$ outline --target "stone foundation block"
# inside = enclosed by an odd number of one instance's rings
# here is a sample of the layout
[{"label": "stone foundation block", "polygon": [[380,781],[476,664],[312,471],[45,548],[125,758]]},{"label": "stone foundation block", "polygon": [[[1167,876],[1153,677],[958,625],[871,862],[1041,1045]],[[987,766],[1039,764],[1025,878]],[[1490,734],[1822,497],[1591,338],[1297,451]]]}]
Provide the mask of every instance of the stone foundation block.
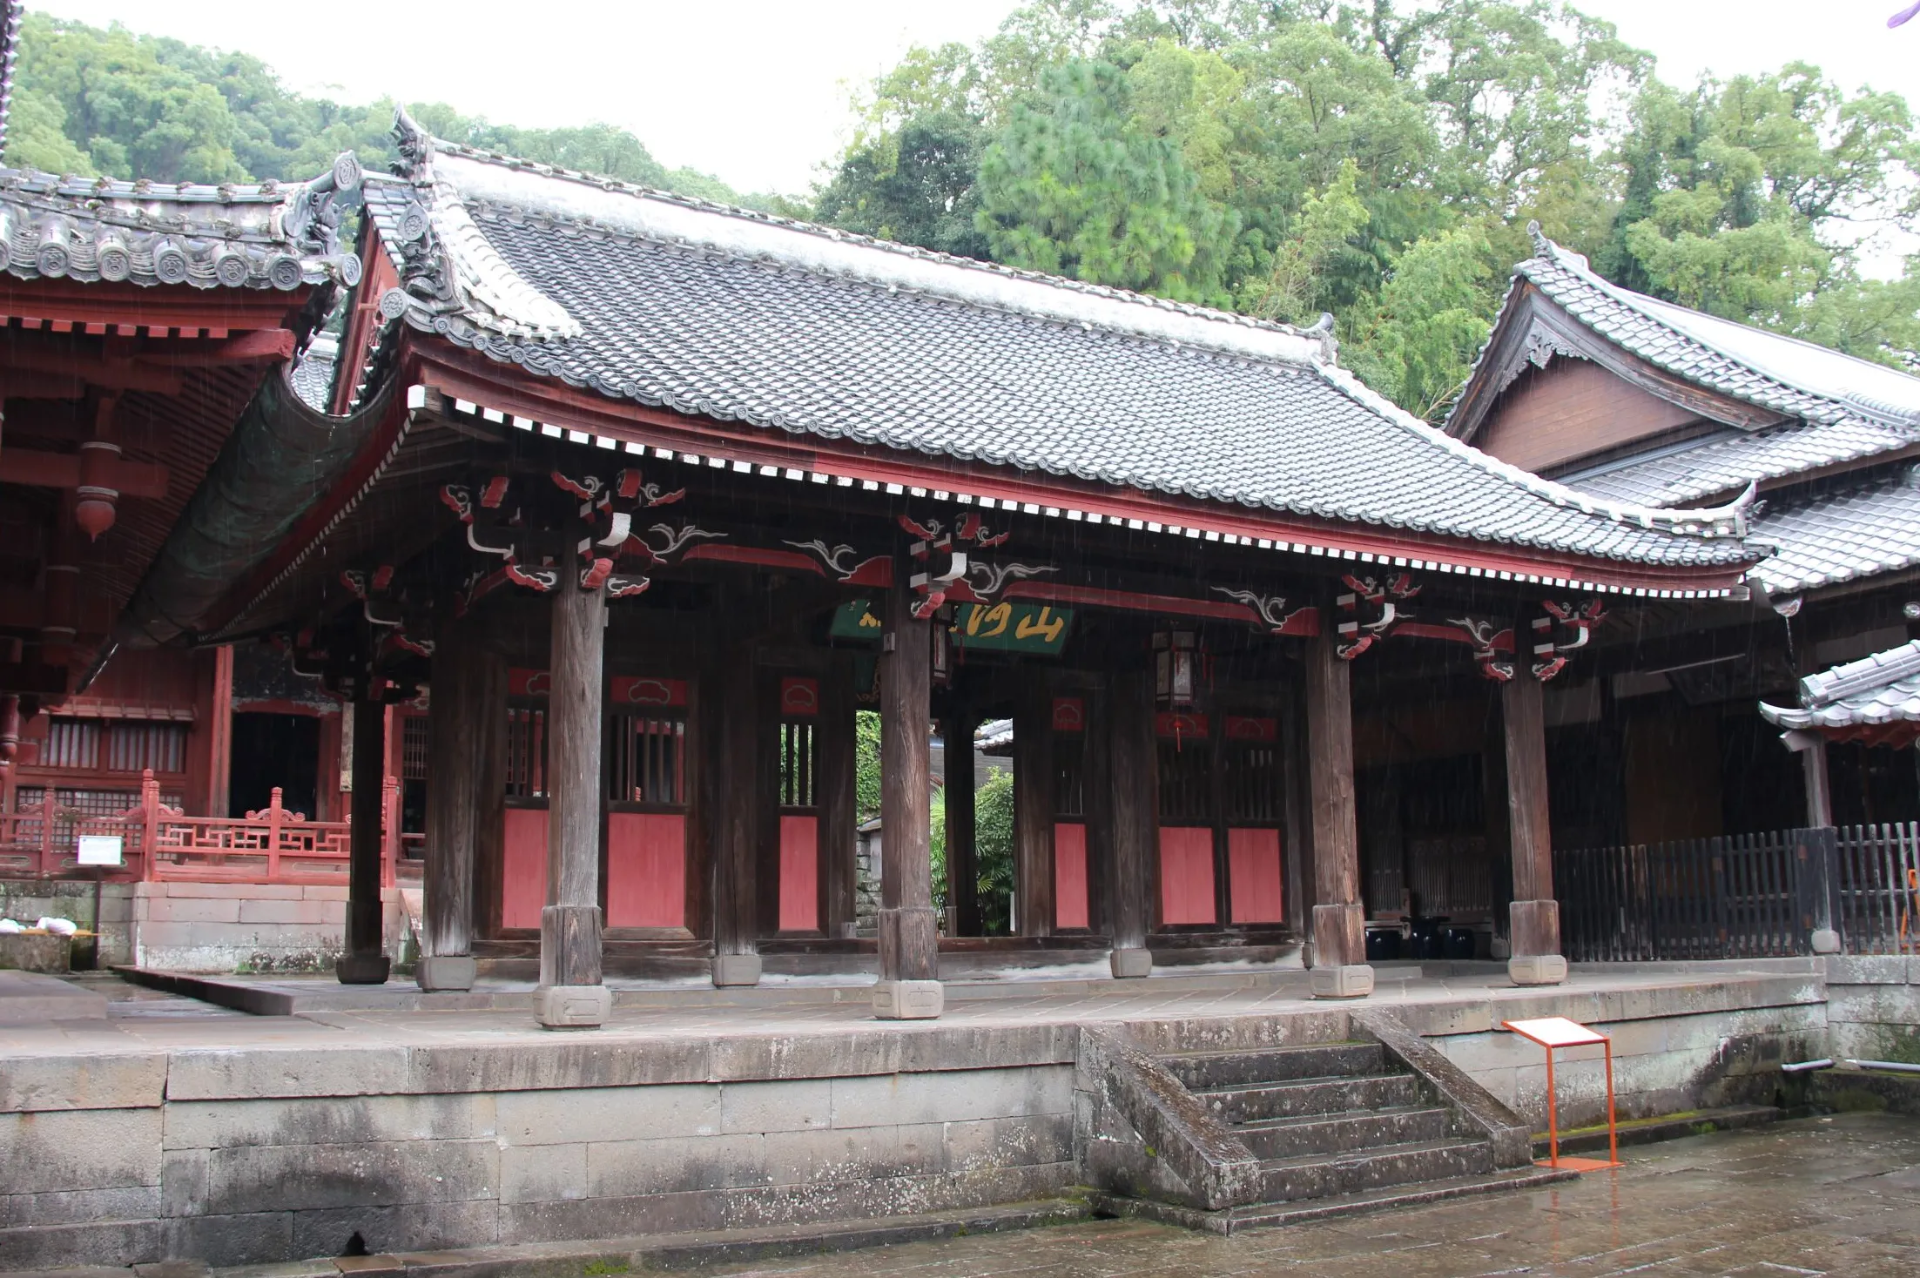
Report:
[{"label": "stone foundation block", "polygon": [[938,980],[907,980],[903,981],[881,981],[874,986],[872,997],[875,1017],[879,1019],[934,1019],[941,1015],[944,1005],[944,988]]},{"label": "stone foundation block", "polygon": [[1557,953],[1548,955],[1514,956],[1508,960],[1509,975],[1514,984],[1524,986],[1556,985],[1565,982],[1569,968],[1565,958]]},{"label": "stone foundation block", "polygon": [[537,988],[534,997],[535,1017],[539,1024],[550,1029],[573,1028],[598,1028],[609,1019],[611,1012],[611,991],[603,985],[554,985]]},{"label": "stone foundation block", "polygon": [[762,971],[762,960],[758,954],[717,954],[713,956],[712,979],[715,987],[742,986],[754,986],[760,982]]},{"label": "stone foundation block", "polygon": [[1374,969],[1368,964],[1345,964],[1331,967],[1317,966],[1311,971],[1311,989],[1314,997],[1347,999],[1368,997],[1374,990]]},{"label": "stone foundation block", "polygon": [[336,963],[336,973],[341,984],[356,985],[376,985],[386,983],[390,975],[391,961],[385,954],[349,954],[341,954]]},{"label": "stone foundation block", "polygon": [[420,958],[416,970],[416,981],[420,988],[427,991],[471,991],[477,976],[477,963],[472,955],[434,955]]},{"label": "stone foundation block", "polygon": [[1149,977],[1153,968],[1151,950],[1143,948],[1117,948],[1111,951],[1110,960],[1112,975],[1115,979],[1136,979]]}]

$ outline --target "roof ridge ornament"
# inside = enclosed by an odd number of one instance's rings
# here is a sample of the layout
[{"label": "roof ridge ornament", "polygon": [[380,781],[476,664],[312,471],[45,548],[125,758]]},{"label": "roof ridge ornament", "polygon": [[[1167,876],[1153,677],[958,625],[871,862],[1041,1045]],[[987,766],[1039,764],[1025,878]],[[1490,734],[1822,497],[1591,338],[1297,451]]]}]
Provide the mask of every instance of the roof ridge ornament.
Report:
[{"label": "roof ridge ornament", "polygon": [[1536,256],[1551,259],[1555,245],[1545,234],[1540,223],[1536,218],[1528,221],[1526,228]]},{"label": "roof ridge ornament", "polygon": [[396,147],[396,157],[389,165],[390,171],[397,176],[417,182],[429,178],[435,150],[433,136],[420,126],[403,106],[396,106],[391,131]]}]

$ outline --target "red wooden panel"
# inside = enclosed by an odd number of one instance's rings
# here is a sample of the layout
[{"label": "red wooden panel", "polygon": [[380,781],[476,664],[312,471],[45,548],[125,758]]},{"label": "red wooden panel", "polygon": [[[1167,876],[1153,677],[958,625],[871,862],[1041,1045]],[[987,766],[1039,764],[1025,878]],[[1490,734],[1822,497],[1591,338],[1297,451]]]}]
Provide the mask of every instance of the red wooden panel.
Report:
[{"label": "red wooden panel", "polygon": [[543,809],[509,807],[505,811],[504,859],[502,891],[502,926],[508,928],[539,928],[546,895],[548,812]]},{"label": "red wooden panel", "polygon": [[818,906],[818,817],[783,814],[780,818],[780,866],[779,931],[815,931],[819,929]]},{"label": "red wooden panel", "polygon": [[685,680],[638,676],[614,676],[610,682],[611,701],[619,705],[682,707],[687,704],[687,684]]},{"label": "red wooden panel", "polygon": [[1210,924],[1216,921],[1214,894],[1213,836],[1211,828],[1177,827],[1160,827],[1160,870],[1163,924]]},{"label": "red wooden panel", "polygon": [[1229,883],[1232,923],[1283,922],[1279,831],[1272,829],[1235,828],[1228,831]]},{"label": "red wooden panel", "polygon": [[686,856],[686,816],[677,814],[615,812],[608,815],[607,903],[606,924],[610,927],[684,927]]},{"label": "red wooden panel", "polygon": [[1089,927],[1086,824],[1076,822],[1061,822],[1054,826],[1055,926],[1063,929]]}]

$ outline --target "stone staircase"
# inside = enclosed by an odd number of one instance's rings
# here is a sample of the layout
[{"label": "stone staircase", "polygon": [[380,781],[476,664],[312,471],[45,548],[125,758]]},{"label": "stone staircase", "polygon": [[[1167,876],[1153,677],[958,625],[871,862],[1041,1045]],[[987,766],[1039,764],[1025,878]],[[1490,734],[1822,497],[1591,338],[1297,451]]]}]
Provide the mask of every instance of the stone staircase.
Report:
[{"label": "stone staircase", "polygon": [[[1433,1049],[1385,1016],[1362,1025],[1356,1016],[1347,1037],[1300,1043],[1145,1051],[1112,1035],[1082,1051],[1108,1070],[1097,1140],[1090,1143],[1100,1210],[1224,1232],[1459,1196],[1542,1186],[1572,1176],[1533,1167],[1525,1125]],[[1130,1153],[1124,1149],[1128,1126],[1140,1144]]]}]

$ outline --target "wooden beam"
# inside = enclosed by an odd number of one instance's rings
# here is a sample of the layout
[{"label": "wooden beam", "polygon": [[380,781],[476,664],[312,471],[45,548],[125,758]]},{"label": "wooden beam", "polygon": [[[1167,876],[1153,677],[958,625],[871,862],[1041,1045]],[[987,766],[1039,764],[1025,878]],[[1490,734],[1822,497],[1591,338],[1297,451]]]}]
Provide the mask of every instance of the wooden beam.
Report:
[{"label": "wooden beam", "polygon": [[349,823],[349,881],[344,952],[335,966],[339,981],[344,984],[385,984],[391,966],[384,951],[382,882],[386,707],[381,701],[362,695],[351,703],[353,740],[352,779],[353,797]]},{"label": "wooden beam", "polygon": [[485,805],[480,791],[482,742],[475,721],[484,713],[479,698],[479,654],[472,643],[471,624],[452,623],[438,627],[431,666],[427,753],[429,779],[426,798],[422,917],[422,958],[415,977],[423,989],[471,989],[474,977],[471,953],[474,887],[479,827]]},{"label": "wooden beam", "polygon": [[1152,961],[1146,946],[1155,881],[1154,867],[1158,828],[1153,690],[1147,670],[1128,670],[1114,676],[1110,704],[1110,866],[1107,910],[1113,941],[1112,971],[1115,977],[1148,976]]},{"label": "wooden beam", "polygon": [[1051,699],[1044,669],[1029,661],[1019,672],[1019,693],[1015,708],[1013,750],[1015,802],[1015,880],[1018,916],[1016,934],[1024,936],[1048,936],[1054,931],[1055,899],[1053,876],[1053,793]]},{"label": "wooden beam", "polygon": [[548,1028],[593,1027],[605,1022],[611,998],[602,983],[602,921],[599,900],[599,869],[603,807],[601,763],[602,717],[606,697],[603,673],[606,602],[603,591],[579,589],[568,566],[551,596],[552,630],[547,728],[549,785],[547,895],[541,922],[540,983],[535,1002],[536,1019]]},{"label": "wooden beam", "polygon": [[250,331],[224,340],[206,343],[169,343],[165,347],[144,349],[136,358],[139,364],[167,368],[198,368],[237,364],[285,362],[293,357],[295,346],[294,334],[286,328],[270,328]]},{"label": "wooden beam", "polygon": [[66,666],[24,661],[0,662],[0,693],[27,696],[65,696],[69,686],[69,671]]},{"label": "wooden beam", "polygon": [[1364,912],[1359,895],[1359,855],[1353,769],[1352,722],[1349,663],[1337,657],[1334,634],[1322,633],[1307,643],[1305,684],[1311,802],[1315,898],[1313,916],[1315,996],[1356,998],[1372,992],[1372,973],[1365,961]]},{"label": "wooden beam", "polygon": [[1564,979],[1567,970],[1560,952],[1558,906],[1554,894],[1544,716],[1543,686],[1524,666],[1501,688],[1514,899],[1510,907],[1511,976],[1519,984],[1552,984]]},{"label": "wooden beam", "polygon": [[177,396],[183,392],[183,379],[173,372],[138,363],[131,359],[116,359],[74,351],[54,350],[32,345],[25,349],[0,347],[0,363],[4,363],[10,378],[15,372],[52,379],[68,379],[85,386]]},{"label": "wooden beam", "polygon": [[819,852],[822,862],[820,916],[824,933],[831,938],[849,935],[856,918],[857,839],[856,822],[857,748],[851,653],[835,651],[822,683],[816,742],[816,796],[819,809]]},{"label": "wooden beam", "polygon": [[[70,489],[81,485],[81,455],[17,449],[0,450],[0,483]],[[132,461],[117,456],[106,463],[99,483],[129,497],[163,499],[168,495],[169,471],[165,465]]]},{"label": "wooden beam", "polygon": [[918,597],[906,583],[910,575],[905,560],[896,560],[893,586],[887,595],[886,634],[890,647],[880,658],[882,733],[882,891],[879,927],[880,986],[875,991],[876,1010],[882,1017],[919,1019],[938,1015],[942,1006],[937,978],[937,925],[931,897],[930,832],[930,755],[931,631],[929,621],[913,616]]},{"label": "wooden beam", "polygon": [[[760,686],[749,666],[749,649],[732,645],[715,651],[703,677],[707,752],[703,804],[711,841],[713,929],[716,985],[751,984],[758,982],[758,857],[762,826],[759,781],[761,777]],[[724,612],[735,592],[722,592],[720,610]]]}]

